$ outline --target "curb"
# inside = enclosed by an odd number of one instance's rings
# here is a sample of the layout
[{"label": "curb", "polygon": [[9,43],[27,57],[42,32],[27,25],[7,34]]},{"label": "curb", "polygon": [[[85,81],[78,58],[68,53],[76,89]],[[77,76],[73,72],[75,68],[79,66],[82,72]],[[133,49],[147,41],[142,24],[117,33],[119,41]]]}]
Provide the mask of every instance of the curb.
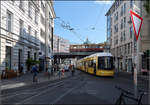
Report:
[{"label": "curb", "polygon": [[[120,76],[118,77],[126,78],[130,79],[133,78],[131,73],[127,72],[115,72],[115,76]],[[138,80],[139,79],[148,81],[149,79],[149,75],[147,76],[137,75]]]}]

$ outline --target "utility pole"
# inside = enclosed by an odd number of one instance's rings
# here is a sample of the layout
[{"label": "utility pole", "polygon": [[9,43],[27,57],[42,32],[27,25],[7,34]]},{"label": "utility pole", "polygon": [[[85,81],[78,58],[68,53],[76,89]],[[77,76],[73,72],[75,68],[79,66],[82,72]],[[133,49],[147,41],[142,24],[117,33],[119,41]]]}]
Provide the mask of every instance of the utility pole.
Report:
[{"label": "utility pole", "polygon": [[[59,40],[60,40],[58,35],[57,44],[57,53],[59,53]],[[59,59],[57,55],[57,62],[59,65]]]}]

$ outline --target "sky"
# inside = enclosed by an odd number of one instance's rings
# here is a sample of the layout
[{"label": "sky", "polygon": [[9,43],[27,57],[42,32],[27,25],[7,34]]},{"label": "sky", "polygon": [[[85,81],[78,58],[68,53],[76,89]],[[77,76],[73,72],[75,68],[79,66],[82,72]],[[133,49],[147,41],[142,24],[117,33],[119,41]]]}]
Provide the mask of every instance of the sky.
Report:
[{"label": "sky", "polygon": [[[108,10],[112,4],[112,2],[110,1],[56,1],[58,0],[54,1],[54,8],[56,15],[57,18],[55,19],[54,34],[64,38],[65,39],[70,40],[68,41],[72,44],[81,44],[88,38],[91,43],[101,43],[105,41],[106,41],[106,23],[107,25],[106,17],[105,15]],[[73,32],[62,26],[62,25],[66,25],[71,26],[69,27],[73,29]]]}]

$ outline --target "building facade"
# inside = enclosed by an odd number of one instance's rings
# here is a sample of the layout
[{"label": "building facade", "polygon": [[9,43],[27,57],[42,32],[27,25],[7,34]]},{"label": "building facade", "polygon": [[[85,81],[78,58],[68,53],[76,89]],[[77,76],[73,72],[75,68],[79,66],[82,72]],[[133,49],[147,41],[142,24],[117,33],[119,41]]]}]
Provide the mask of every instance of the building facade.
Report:
[{"label": "building facade", "polygon": [[[6,69],[15,71],[20,70],[20,66],[23,65],[24,67],[23,71],[24,73],[29,70],[28,69],[26,64],[26,60],[29,58],[31,58],[35,60],[39,60],[39,52],[41,52],[41,43],[46,44],[46,40],[45,42],[41,37],[41,27],[45,27],[47,26],[42,26],[40,20],[44,21],[41,18],[41,2],[44,2],[42,1],[21,1],[23,0],[17,1],[11,0],[9,1],[1,1],[0,3],[1,7],[0,14],[1,12],[0,19],[0,75],[2,71],[2,70],[6,70]],[[47,8],[52,8],[48,11],[52,11],[54,12],[53,7],[50,2],[48,5],[51,5]],[[52,36],[52,32],[48,32],[50,33],[50,39]],[[54,18],[54,13],[53,14],[51,13],[52,14],[52,18]],[[47,29],[43,28],[44,31],[47,31],[45,30]],[[52,19],[51,19],[52,21],[54,20]]]},{"label": "building facade", "polygon": [[59,53],[63,52],[68,53],[69,52],[69,48],[70,44],[69,40],[67,40],[59,36],[55,35],[53,37],[53,53],[61,52]]},{"label": "building facade", "polygon": [[[116,0],[106,14],[107,18],[107,45],[110,49],[109,51],[114,55],[115,59],[115,64],[116,70],[120,71],[124,71],[131,72],[133,63],[137,64],[137,67],[138,71],[141,71],[141,67],[142,67],[140,64],[142,58],[142,52],[141,47],[143,50],[143,48],[148,50],[150,46],[148,47],[142,43],[141,43],[143,40],[143,38],[139,38],[139,39],[136,43],[136,39],[134,33],[133,26],[131,21],[130,10],[132,10],[142,16],[142,4],[145,2],[139,1],[134,1],[132,0],[128,1],[124,1],[120,0],[118,1]],[[144,37],[145,36],[143,32],[141,30],[140,37]],[[140,29],[144,31],[147,29]],[[147,41],[147,44],[149,44],[149,41]],[[142,28],[144,28],[143,25]],[[144,20],[145,22],[145,19]],[[148,37],[148,34],[147,35]]]},{"label": "building facade", "polygon": [[40,31],[40,53],[39,57],[40,63],[40,70],[44,70],[47,69],[48,66],[52,65],[52,61],[51,57],[53,52],[53,39],[54,23],[54,18],[56,17],[55,14],[53,7],[53,1],[46,1],[42,0],[41,2],[40,0],[40,23],[39,27]]}]

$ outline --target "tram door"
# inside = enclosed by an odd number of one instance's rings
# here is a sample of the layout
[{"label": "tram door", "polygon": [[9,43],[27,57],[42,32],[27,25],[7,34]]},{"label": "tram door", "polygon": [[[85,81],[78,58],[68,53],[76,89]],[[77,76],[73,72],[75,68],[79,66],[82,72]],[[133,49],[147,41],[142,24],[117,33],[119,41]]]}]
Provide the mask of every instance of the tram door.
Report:
[{"label": "tram door", "polygon": [[84,69],[86,73],[87,71],[87,65],[85,61],[84,63]]},{"label": "tram door", "polygon": [[96,63],[93,63],[94,71],[95,76],[96,74]]}]

